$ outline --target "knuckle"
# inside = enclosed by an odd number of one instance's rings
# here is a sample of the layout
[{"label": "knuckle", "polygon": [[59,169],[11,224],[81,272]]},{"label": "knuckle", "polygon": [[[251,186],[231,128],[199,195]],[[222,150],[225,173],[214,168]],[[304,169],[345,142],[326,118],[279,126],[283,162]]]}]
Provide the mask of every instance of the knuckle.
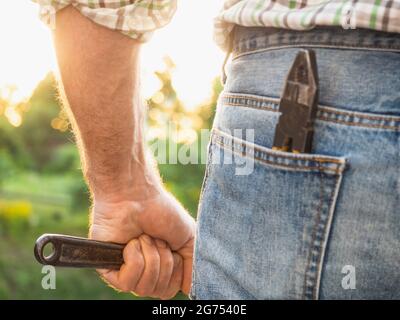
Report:
[{"label": "knuckle", "polygon": [[174,265],[174,260],[172,254],[168,254],[165,259],[163,263],[163,265],[167,268],[172,270]]},{"label": "knuckle", "polygon": [[183,260],[181,256],[179,254],[175,253],[173,253],[173,258],[174,268],[175,270],[180,268],[182,264]]},{"label": "knuckle", "polygon": [[141,258],[136,259],[135,264],[135,269],[137,270],[136,272],[140,271],[141,273],[144,270],[145,266],[145,262],[143,258],[144,257],[139,257]]},{"label": "knuckle", "polygon": [[130,242],[125,248],[123,252],[123,254],[124,260],[126,264],[130,265],[130,267],[134,266],[136,270],[137,269],[143,269],[144,267],[145,262],[142,253],[137,249],[136,244],[135,242]]},{"label": "knuckle", "polygon": [[157,251],[155,251],[150,253],[146,256],[149,266],[153,267],[154,269],[158,264],[159,266],[160,260],[160,256]]}]

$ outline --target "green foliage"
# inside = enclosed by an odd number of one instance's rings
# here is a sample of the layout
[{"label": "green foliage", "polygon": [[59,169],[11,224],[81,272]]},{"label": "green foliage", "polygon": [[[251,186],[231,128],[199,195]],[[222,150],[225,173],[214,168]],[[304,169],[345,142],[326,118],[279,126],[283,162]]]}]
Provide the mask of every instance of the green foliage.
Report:
[{"label": "green foliage", "polygon": [[68,189],[68,193],[70,194],[71,198],[70,212],[72,213],[81,212],[83,209],[87,209],[90,205],[90,194],[88,188],[86,184],[81,176],[77,176],[72,185],[71,183]]},{"label": "green foliage", "polygon": [[60,106],[57,100],[56,83],[53,75],[49,74],[39,85],[29,101],[30,108],[26,114],[20,127],[15,130],[19,132],[25,148],[30,155],[31,159],[31,169],[41,171],[47,169],[48,161],[52,158],[58,147],[69,142],[72,138],[71,133],[63,132],[55,130],[51,127],[51,121],[59,115],[60,111]]},{"label": "green foliage", "polygon": [[80,164],[79,155],[77,149],[75,145],[71,143],[66,143],[61,145],[54,149],[46,165],[46,169],[45,169],[47,173],[54,173],[71,172],[80,168]]},{"label": "green foliage", "polygon": [[[22,139],[22,138],[15,130],[15,128],[10,125],[4,117],[0,117],[0,138],[1,162],[0,166],[8,166],[3,168],[6,170],[21,167],[27,166],[29,163],[29,155],[25,148],[25,144]],[[0,175],[0,183],[2,176],[8,174],[8,172],[2,172]]]},{"label": "green foliage", "polygon": [[31,170],[42,171],[47,169],[49,160],[53,157],[59,146],[70,143],[72,136],[69,132],[54,129],[51,124],[53,120],[60,116],[61,108],[57,99],[57,94],[55,78],[51,72],[39,84],[28,101],[15,105],[9,104],[5,101],[0,99],[0,116],[9,107],[22,117],[22,122],[16,127],[13,126],[11,121],[4,116],[0,118],[0,149],[6,149],[13,158],[17,166]]},{"label": "green foliage", "polygon": [[0,149],[0,189],[1,191],[2,181],[13,174],[15,169],[12,159],[9,153],[4,149]]},{"label": "green foliage", "polygon": [[196,216],[198,200],[200,195],[200,187],[203,179],[204,171],[204,165],[170,165],[159,165],[160,172],[162,177],[168,190],[174,194],[188,211],[195,217]]}]

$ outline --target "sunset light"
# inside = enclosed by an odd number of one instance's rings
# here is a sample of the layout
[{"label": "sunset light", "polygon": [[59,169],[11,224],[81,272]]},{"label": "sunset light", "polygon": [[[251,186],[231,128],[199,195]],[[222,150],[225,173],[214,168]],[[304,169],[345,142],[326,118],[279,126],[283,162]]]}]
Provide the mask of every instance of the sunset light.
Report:
[{"label": "sunset light", "polygon": [[[221,6],[221,0],[186,1],[178,2],[178,10],[171,24],[165,28],[156,32],[151,41],[143,47],[142,55],[143,67],[143,89],[144,97],[150,97],[159,87],[159,82],[153,74],[155,70],[163,69],[163,56],[170,56],[176,66],[173,77],[173,83],[186,107],[190,108],[207,98],[210,93],[210,84],[212,79],[219,75],[220,65],[223,58],[222,52],[217,48],[212,39],[212,28],[213,18]],[[0,88],[9,85],[15,85],[16,89],[12,98],[16,102],[28,97],[41,79],[51,70],[56,70],[55,57],[51,41],[51,33],[47,28],[38,18],[38,9],[37,5],[28,0],[22,1],[0,1],[0,38],[2,42],[0,65]]]}]

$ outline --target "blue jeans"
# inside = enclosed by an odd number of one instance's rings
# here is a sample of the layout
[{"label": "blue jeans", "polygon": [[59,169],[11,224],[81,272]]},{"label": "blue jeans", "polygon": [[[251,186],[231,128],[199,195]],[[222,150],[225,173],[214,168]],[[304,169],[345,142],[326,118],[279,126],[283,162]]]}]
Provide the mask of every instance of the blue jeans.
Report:
[{"label": "blue jeans", "polygon": [[[343,30],[336,28],[321,28],[305,32],[259,28],[237,28],[233,43],[233,59],[227,70],[227,82],[219,100],[208,153],[208,163],[200,202],[191,298],[196,299],[400,299],[400,35],[366,30]],[[286,75],[300,47],[312,47],[316,53],[319,74],[320,96],[311,154],[298,154],[272,150],[275,127],[279,118],[278,106]]]}]

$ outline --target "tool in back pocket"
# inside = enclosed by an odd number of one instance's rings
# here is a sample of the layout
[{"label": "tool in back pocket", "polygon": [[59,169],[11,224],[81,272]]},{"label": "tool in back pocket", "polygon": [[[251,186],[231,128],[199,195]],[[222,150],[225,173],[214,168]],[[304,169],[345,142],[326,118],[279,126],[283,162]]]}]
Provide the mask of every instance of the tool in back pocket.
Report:
[{"label": "tool in back pocket", "polygon": [[277,125],[276,125],[273,149],[283,151],[298,153],[311,153],[313,134],[313,126],[317,111],[318,99],[318,74],[315,53],[313,50],[301,50],[297,55],[290,70],[286,79],[285,86],[280,101],[279,110],[281,114]]}]

